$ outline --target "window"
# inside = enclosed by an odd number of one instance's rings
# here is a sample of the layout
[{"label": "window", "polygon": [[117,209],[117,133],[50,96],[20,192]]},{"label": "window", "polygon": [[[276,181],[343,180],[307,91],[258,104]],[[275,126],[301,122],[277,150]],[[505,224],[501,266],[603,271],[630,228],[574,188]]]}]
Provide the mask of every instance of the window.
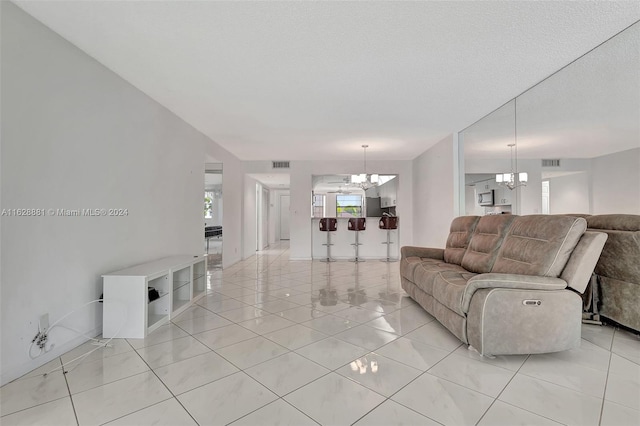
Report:
[{"label": "window", "polygon": [[205,218],[209,219],[212,218],[212,211],[214,196],[214,192],[210,191],[205,191],[204,198],[204,214]]},{"label": "window", "polygon": [[312,198],[312,217],[320,218],[325,216],[325,194],[314,194]]},{"label": "window", "polygon": [[362,195],[336,195],[336,217],[362,217]]}]

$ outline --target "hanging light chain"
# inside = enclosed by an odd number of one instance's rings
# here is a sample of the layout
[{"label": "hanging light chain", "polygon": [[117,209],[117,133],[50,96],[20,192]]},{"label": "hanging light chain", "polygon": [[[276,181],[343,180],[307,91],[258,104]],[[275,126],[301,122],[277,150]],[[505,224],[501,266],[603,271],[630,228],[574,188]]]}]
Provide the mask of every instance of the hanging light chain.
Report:
[{"label": "hanging light chain", "polygon": [[363,144],[362,147],[364,150],[364,174],[366,175],[367,170],[366,169],[366,159],[367,161],[366,154],[367,148],[370,146],[366,144]]},{"label": "hanging light chain", "polygon": [[512,171],[514,175],[513,179],[514,183],[515,184],[518,172],[517,154],[517,144],[518,140],[517,129],[517,98],[514,98],[514,138],[515,144],[514,142],[515,148],[515,170]]}]

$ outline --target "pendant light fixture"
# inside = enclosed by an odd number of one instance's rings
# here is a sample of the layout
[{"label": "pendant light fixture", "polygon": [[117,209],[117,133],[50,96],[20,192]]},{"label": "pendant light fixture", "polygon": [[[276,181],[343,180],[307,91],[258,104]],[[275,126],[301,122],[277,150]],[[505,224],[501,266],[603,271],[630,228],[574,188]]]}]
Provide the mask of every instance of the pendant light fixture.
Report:
[{"label": "pendant light fixture", "polygon": [[510,173],[502,173],[496,174],[496,183],[505,186],[511,190],[521,186],[526,186],[528,179],[528,174],[525,172],[518,172],[517,155],[517,116],[516,99],[514,99],[514,142],[507,145],[510,149]]},{"label": "pendant light fixture", "polygon": [[369,146],[363,143],[362,147],[364,150],[364,173],[356,175],[351,175],[351,183],[365,190],[378,185],[379,181],[379,174],[367,174],[366,167],[366,151]]}]

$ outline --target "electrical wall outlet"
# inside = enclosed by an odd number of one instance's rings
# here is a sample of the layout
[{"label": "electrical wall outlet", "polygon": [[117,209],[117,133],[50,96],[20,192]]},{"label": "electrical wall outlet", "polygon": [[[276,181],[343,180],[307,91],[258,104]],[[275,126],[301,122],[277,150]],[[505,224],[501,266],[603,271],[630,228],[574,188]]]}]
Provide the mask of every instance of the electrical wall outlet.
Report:
[{"label": "electrical wall outlet", "polygon": [[48,313],[44,313],[46,314],[41,315],[39,319],[39,329],[41,332],[45,332],[49,327],[49,318]]}]

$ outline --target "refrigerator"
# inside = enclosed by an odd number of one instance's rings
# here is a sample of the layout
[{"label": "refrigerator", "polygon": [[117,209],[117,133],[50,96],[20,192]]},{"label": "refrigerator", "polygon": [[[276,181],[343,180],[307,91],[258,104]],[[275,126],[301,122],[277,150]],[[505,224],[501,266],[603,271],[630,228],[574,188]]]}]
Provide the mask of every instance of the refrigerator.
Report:
[{"label": "refrigerator", "polygon": [[366,217],[382,217],[381,201],[380,197],[366,197]]}]

